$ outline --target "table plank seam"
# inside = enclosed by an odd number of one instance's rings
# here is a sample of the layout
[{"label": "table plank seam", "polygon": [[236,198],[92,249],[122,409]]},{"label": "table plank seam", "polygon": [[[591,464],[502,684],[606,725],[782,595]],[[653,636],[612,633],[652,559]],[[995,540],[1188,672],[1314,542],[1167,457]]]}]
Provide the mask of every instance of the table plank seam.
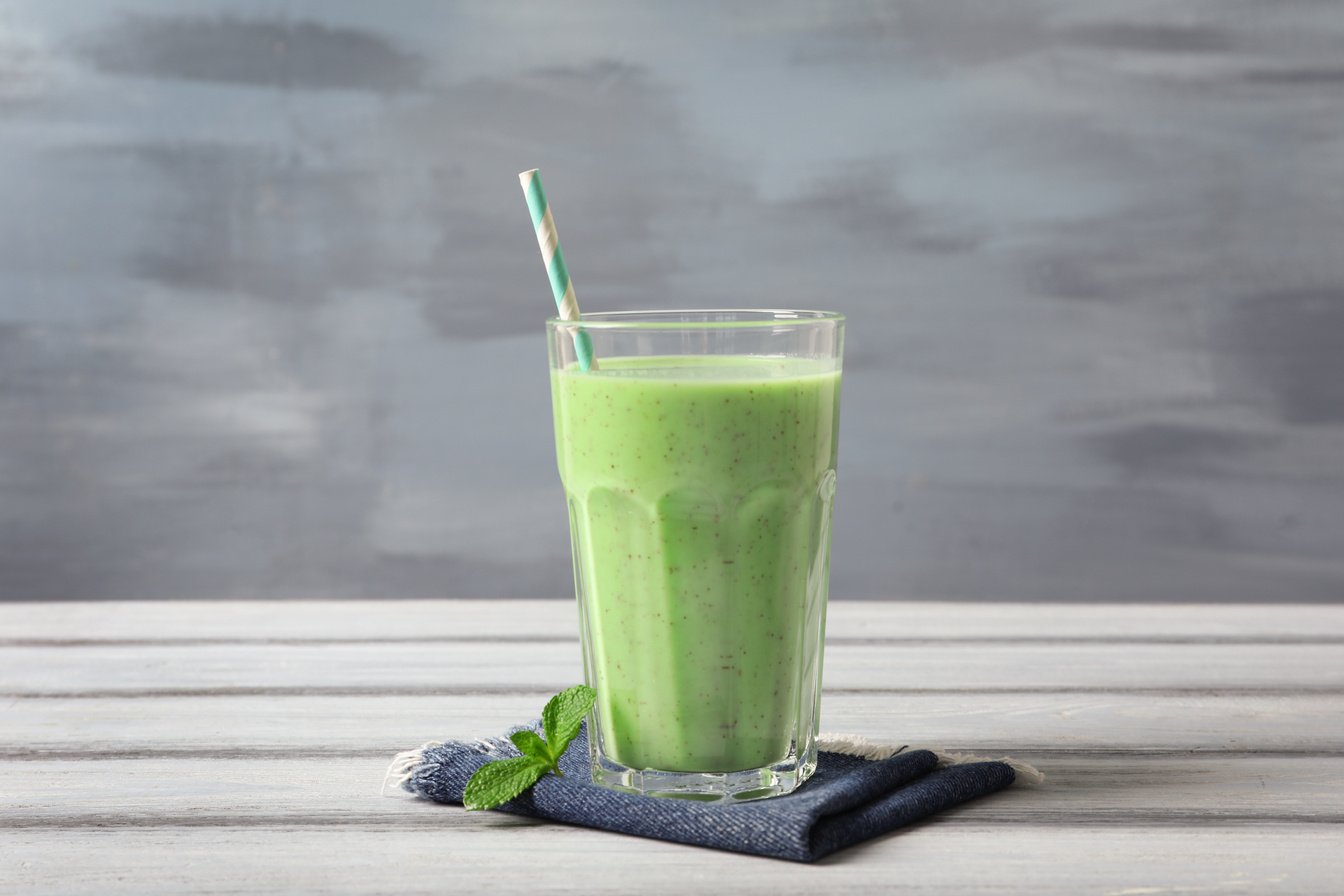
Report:
[{"label": "table plank seam", "polygon": [[[0,762],[81,762],[170,759],[245,759],[263,761],[281,761],[299,759],[368,759],[385,758],[399,751],[404,745],[383,744],[364,747],[343,747],[337,748],[305,747],[245,746],[222,748],[159,747],[149,748],[100,748],[95,746],[84,749],[30,747],[0,748]],[[1216,747],[1186,748],[1068,748],[1014,744],[976,744],[970,749],[978,753],[1010,753],[1039,758],[1179,759],[1205,757],[1228,759],[1249,758],[1344,759],[1344,749],[1290,748],[1272,748],[1258,749]]]},{"label": "table plank seam", "polygon": [[[487,635],[304,637],[254,637],[232,636],[219,637],[105,638],[0,638],[0,648],[177,647],[204,646],[312,646],[472,644],[579,644],[578,638],[570,635],[502,635]],[[1344,635],[1217,635],[1013,636],[827,636],[826,646],[995,645],[1037,646],[1077,644],[1138,645],[1200,645],[1215,646],[1344,645]]]},{"label": "table plank seam", "polygon": [[[423,817],[338,813],[327,815],[274,813],[253,815],[175,814],[136,817],[107,813],[53,817],[41,815],[0,815],[0,828],[65,830],[89,828],[142,829],[167,828],[250,828],[257,827],[318,828],[347,827],[391,829],[440,830],[451,825],[442,818],[442,809],[434,809]],[[950,825],[971,824],[993,827],[1014,827],[1020,824],[1048,827],[1083,825],[1097,827],[1151,825],[1186,826],[1303,825],[1344,826],[1344,814],[1266,813],[1179,812],[1122,810],[1107,812],[1004,813],[977,806],[975,811],[962,810],[927,820],[924,824]]]},{"label": "table plank seam", "polygon": [[[519,684],[505,686],[471,685],[459,687],[378,685],[374,686],[230,686],[174,688],[146,688],[21,691],[0,691],[0,700],[78,699],[128,699],[238,697],[289,697],[294,696],[365,697],[550,696],[556,691],[553,685]],[[1094,695],[1235,697],[1254,696],[1344,695],[1344,685],[1304,684],[1258,686],[1250,685],[1212,686],[1117,686],[1107,685],[1069,686],[1047,685],[1036,686],[852,687],[826,689],[823,695],[940,695],[945,694],[984,695]]]}]

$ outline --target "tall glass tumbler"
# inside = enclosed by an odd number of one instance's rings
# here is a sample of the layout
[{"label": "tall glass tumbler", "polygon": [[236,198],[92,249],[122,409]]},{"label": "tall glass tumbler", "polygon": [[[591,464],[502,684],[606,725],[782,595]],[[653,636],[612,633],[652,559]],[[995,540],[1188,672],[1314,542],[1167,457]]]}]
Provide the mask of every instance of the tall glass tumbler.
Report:
[{"label": "tall glass tumbler", "polygon": [[[554,319],[547,322],[558,467],[567,494],[586,679],[598,694],[588,725],[593,777],[601,785],[632,792],[703,799],[753,799],[791,792],[815,771],[836,458],[844,318],[830,311],[700,310],[584,314],[581,324]],[[585,372],[577,362],[573,343],[578,325],[590,336],[596,364]]]}]

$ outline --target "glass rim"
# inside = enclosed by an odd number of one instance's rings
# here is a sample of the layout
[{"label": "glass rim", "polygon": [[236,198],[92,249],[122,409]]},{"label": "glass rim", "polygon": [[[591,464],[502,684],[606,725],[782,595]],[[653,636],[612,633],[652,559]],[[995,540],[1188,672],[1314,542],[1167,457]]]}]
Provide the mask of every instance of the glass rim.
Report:
[{"label": "glass rim", "polygon": [[664,309],[613,311],[585,313],[576,321],[553,316],[546,320],[548,327],[567,326],[580,326],[587,330],[644,329],[711,329],[725,327],[762,327],[767,328],[814,325],[820,323],[843,323],[846,317],[840,312],[819,310],[751,308]]}]

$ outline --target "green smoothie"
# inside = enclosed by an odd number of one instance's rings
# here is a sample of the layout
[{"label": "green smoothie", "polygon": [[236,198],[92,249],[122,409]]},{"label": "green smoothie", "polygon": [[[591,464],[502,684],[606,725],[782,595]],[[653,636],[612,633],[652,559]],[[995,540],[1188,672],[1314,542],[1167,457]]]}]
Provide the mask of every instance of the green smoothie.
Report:
[{"label": "green smoothie", "polygon": [[568,496],[589,683],[598,691],[597,730],[606,755],[629,768],[693,772],[753,769],[783,760],[802,731],[811,731],[815,721],[828,570],[831,499],[834,491],[840,375],[833,362],[791,358],[730,356],[601,357],[599,370],[552,372],[558,465]]}]

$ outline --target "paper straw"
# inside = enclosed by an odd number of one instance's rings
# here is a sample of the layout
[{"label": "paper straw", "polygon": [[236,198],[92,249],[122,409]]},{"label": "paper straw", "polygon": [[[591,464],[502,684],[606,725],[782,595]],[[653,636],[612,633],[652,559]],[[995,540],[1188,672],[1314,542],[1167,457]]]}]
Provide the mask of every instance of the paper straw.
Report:
[{"label": "paper straw", "polygon": [[[519,175],[534,226],[539,247],[551,284],[559,316],[565,320],[580,320],[580,312],[559,241],[554,220],[545,195],[538,169],[532,169]],[[589,334],[577,326],[573,331],[575,349],[580,369],[586,371],[596,366]]]}]

